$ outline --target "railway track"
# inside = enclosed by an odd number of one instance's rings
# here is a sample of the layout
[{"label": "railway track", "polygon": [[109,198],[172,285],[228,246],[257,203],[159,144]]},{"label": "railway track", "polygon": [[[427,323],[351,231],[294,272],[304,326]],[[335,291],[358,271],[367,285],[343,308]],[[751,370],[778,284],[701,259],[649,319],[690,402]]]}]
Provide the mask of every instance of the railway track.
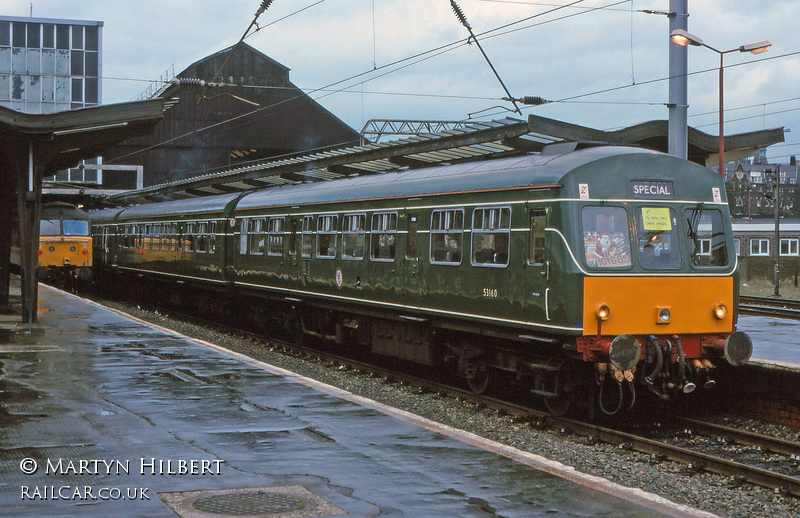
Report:
[{"label": "railway track", "polygon": [[800,300],[778,298],[773,297],[740,296],[740,301],[739,308],[741,313],[750,315],[769,316],[800,320]]},{"label": "railway track", "polygon": [[344,356],[319,348],[299,345],[276,338],[267,339],[262,335],[215,322],[208,322],[191,315],[179,315],[170,310],[171,316],[199,325],[209,327],[272,347],[285,354],[327,363],[340,370],[350,370],[367,373],[388,383],[396,383],[414,388],[420,392],[436,393],[441,396],[454,398],[513,417],[520,422],[538,428],[550,427],[563,433],[570,433],[650,455],[655,459],[675,461],[686,465],[690,472],[708,471],[729,477],[733,483],[750,483],[771,489],[776,493],[800,497],[800,476],[793,476],[800,474],[800,444],[684,417],[674,417],[672,428],[690,429],[692,434],[703,435],[752,447],[761,452],[771,452],[785,457],[785,464],[794,475],[789,475],[737,460],[707,453],[661,438],[655,439],[639,434],[564,417],[558,417],[526,405],[491,396],[475,394],[467,388],[438,381],[415,373],[401,372],[396,369]]}]

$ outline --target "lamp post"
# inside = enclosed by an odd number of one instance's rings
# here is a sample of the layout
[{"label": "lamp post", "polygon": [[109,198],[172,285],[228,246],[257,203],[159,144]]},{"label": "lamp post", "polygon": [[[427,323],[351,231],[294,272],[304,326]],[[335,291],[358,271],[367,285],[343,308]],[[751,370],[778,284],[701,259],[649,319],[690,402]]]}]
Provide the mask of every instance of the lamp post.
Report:
[{"label": "lamp post", "polygon": [[724,178],[724,144],[723,121],[723,55],[734,52],[749,52],[753,54],[760,54],[768,51],[771,47],[771,43],[765,40],[752,43],[725,51],[721,51],[704,43],[703,40],[682,29],[676,29],[671,32],[670,37],[676,44],[683,46],[703,46],[719,54],[720,59],[719,72],[719,169],[719,175]]}]

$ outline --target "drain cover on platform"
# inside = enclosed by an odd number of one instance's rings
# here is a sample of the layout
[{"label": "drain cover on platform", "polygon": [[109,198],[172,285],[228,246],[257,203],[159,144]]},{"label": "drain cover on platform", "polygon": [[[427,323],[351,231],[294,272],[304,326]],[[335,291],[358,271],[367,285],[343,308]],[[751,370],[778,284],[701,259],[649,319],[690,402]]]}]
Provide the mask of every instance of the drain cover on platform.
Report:
[{"label": "drain cover on platform", "polygon": [[343,510],[302,486],[278,486],[268,487],[165,493],[159,493],[160,498],[175,512],[183,518],[202,518],[226,516],[285,518],[300,518],[339,515],[347,514]]}]

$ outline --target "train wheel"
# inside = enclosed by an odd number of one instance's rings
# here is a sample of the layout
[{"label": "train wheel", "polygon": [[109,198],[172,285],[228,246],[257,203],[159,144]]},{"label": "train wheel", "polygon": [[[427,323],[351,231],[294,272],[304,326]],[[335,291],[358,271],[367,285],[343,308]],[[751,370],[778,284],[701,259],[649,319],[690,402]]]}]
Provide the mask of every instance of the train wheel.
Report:
[{"label": "train wheel", "polygon": [[470,389],[474,394],[479,395],[484,393],[490,384],[492,377],[490,369],[486,366],[485,362],[481,361],[475,364],[468,369],[470,371],[468,376],[466,377],[467,383]]},{"label": "train wheel", "polygon": [[550,413],[557,417],[565,415],[569,410],[574,399],[574,395],[570,393],[568,394],[563,394],[558,397],[552,398],[545,398],[544,401],[545,406]]}]

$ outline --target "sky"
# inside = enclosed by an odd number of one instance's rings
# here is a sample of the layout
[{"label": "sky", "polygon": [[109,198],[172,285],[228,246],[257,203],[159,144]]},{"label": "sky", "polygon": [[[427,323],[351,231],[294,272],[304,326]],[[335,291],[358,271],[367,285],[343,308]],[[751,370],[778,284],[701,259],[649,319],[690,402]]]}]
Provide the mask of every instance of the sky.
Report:
[{"label": "sky", "polygon": [[[669,23],[669,0],[457,0],[493,67],[513,97],[538,96],[553,102],[540,106],[522,108],[522,115],[514,113],[505,91],[476,44],[466,44],[469,34],[452,11],[449,0],[274,0],[244,41],[290,69],[290,81],[358,132],[370,119],[444,120],[522,118],[532,114],[608,131],[651,120],[667,120]],[[237,43],[250,25],[261,2],[257,0],[142,0],[130,1],[108,0],[0,0],[0,14],[10,16],[104,21],[102,99],[105,104],[130,101],[146,90],[152,81],[171,73],[177,74],[197,60]],[[771,163],[788,163],[790,156],[800,155],[800,34],[797,30],[800,0],[688,0],[688,30],[716,49],[726,51],[754,41],[769,40],[773,47],[762,55],[734,52],[724,55],[725,135],[783,126],[786,143],[771,146],[766,153]],[[688,125],[712,135],[718,135],[718,54],[704,47],[688,48]]]}]

